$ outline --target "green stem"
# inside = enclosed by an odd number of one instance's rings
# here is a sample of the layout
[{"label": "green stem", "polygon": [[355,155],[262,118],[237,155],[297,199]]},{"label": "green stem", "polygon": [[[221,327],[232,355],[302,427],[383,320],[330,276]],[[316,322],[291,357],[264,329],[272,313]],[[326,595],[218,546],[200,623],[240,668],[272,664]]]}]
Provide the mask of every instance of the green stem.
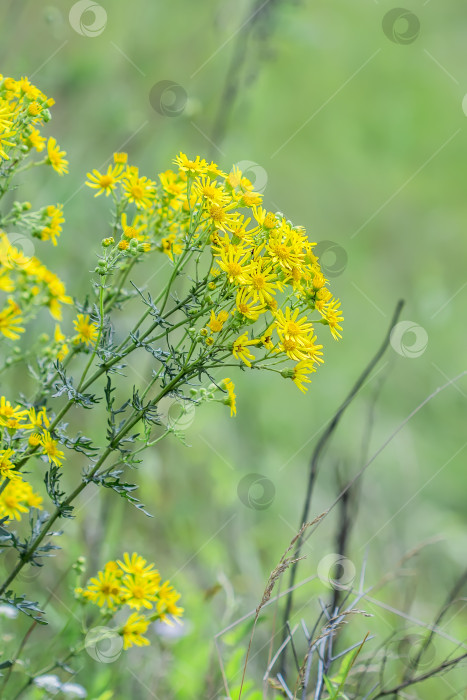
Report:
[{"label": "green stem", "polygon": [[99,304],[100,322],[98,334],[93,351],[86,366],[84,370],[77,388],[78,393],[80,391],[84,382],[86,376],[93,362],[96,355],[98,346],[99,346],[102,335],[104,324],[104,290],[106,277],[103,275],[99,292]]}]

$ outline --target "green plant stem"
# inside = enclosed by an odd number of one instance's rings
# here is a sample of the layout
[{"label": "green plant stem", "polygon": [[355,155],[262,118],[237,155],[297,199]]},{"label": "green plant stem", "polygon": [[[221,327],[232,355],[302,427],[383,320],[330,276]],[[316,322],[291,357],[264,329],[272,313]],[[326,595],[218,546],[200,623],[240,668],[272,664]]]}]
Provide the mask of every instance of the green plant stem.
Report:
[{"label": "green plant stem", "polygon": [[[65,500],[55,510],[36,537],[31,543],[27,550],[22,556],[19,562],[0,588],[0,594],[1,596],[23,568],[30,560],[37,549],[40,545],[55,522],[62,514],[63,510],[70,506],[97,474],[99,470],[107,458],[116,448],[118,444],[141,419],[143,415],[143,411],[135,411],[133,416],[128,419],[114,438],[112,442],[105,450],[91,471]],[[151,401],[151,405],[155,406],[168,393],[173,390],[178,383],[182,381],[185,377],[191,375],[186,363],[183,369],[161,391],[156,398]],[[195,348],[192,346],[190,357]]]},{"label": "green plant stem", "polygon": [[97,351],[102,335],[104,324],[104,290],[106,277],[103,275],[99,292],[99,305],[100,321],[98,335],[91,356],[88,361],[84,370],[77,388],[78,393],[80,391],[84,382],[86,376],[93,362],[96,355]]}]

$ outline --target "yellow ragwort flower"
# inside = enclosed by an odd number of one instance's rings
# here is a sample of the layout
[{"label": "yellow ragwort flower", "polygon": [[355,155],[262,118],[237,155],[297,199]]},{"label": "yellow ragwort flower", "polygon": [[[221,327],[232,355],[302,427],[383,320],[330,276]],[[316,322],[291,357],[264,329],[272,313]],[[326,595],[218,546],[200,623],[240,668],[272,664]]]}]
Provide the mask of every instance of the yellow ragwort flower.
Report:
[{"label": "yellow ragwort flower", "polygon": [[77,319],[73,321],[74,326],[77,333],[74,339],[74,343],[83,343],[86,345],[94,345],[98,336],[98,327],[95,323],[90,321],[90,315],[78,314]]},{"label": "yellow ragwort flower", "polygon": [[47,150],[48,156],[47,161],[59,175],[63,175],[68,173],[68,161],[65,159],[66,153],[65,151],[61,151],[59,147],[55,138],[49,137],[47,145]]}]

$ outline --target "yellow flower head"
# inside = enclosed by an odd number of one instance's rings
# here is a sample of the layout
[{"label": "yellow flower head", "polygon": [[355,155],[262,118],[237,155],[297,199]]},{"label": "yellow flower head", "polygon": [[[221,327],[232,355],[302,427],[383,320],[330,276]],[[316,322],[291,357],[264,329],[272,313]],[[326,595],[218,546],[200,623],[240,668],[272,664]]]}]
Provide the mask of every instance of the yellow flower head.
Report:
[{"label": "yellow flower head", "polygon": [[146,646],[150,644],[149,640],[143,636],[149,625],[149,621],[143,616],[137,613],[132,613],[122,628],[122,633],[124,644],[124,648],[125,650],[133,646]]},{"label": "yellow flower head", "polygon": [[119,577],[113,572],[109,570],[99,571],[96,577],[91,578],[88,586],[83,592],[83,597],[101,607],[106,604],[110,609],[120,605],[123,603],[122,589]]},{"label": "yellow flower head", "polygon": [[152,605],[156,598],[159,588],[160,578],[159,574],[151,576],[133,574],[125,576],[123,580],[122,595],[127,605],[138,610],[142,607],[151,609]]},{"label": "yellow flower head", "polygon": [[210,317],[210,321],[207,325],[213,333],[217,333],[221,331],[225,323],[229,316],[228,312],[224,310],[219,312],[217,316],[213,310],[211,310]]},{"label": "yellow flower head", "polygon": [[122,180],[124,197],[131,203],[133,202],[138,209],[148,209],[154,203],[156,195],[155,183],[144,176],[140,177],[137,168],[131,167],[127,168]]},{"label": "yellow flower head", "polygon": [[89,315],[78,314],[77,319],[73,321],[74,326],[77,333],[74,339],[74,343],[83,343],[86,345],[94,345],[98,336],[98,328],[96,324],[90,321]]},{"label": "yellow flower head", "polygon": [[47,144],[48,162],[60,176],[68,173],[68,161],[65,159],[66,153],[65,151],[61,151],[57,143],[55,138],[50,137]]},{"label": "yellow flower head", "polygon": [[10,449],[5,450],[0,450],[0,478],[2,483],[4,479],[8,479],[11,481],[17,480],[21,480],[21,475],[16,469],[14,464],[11,460],[11,458],[14,454],[14,450]]},{"label": "yellow flower head", "polygon": [[24,332],[24,328],[20,325],[23,321],[21,309],[17,303],[10,297],[8,300],[7,305],[0,313],[0,332],[8,338],[15,340],[20,337],[20,333]]},{"label": "yellow flower head", "polygon": [[236,359],[243,361],[248,367],[251,367],[251,360],[254,359],[254,355],[251,352],[248,346],[252,345],[256,345],[260,342],[258,339],[248,340],[248,334],[249,333],[245,332],[235,340],[232,346],[232,353]]},{"label": "yellow flower head", "polygon": [[122,165],[118,164],[113,165],[109,165],[105,173],[101,173],[96,169],[87,174],[88,180],[85,184],[90,187],[97,190],[94,196],[97,197],[103,193],[107,196],[115,189],[117,182],[122,178]]},{"label": "yellow flower head", "polygon": [[231,417],[237,414],[236,407],[236,395],[234,391],[235,387],[234,383],[232,382],[230,378],[225,378],[222,382],[227,392],[227,396],[223,401],[226,405],[230,406],[231,412]]},{"label": "yellow flower head", "polygon": [[40,443],[42,447],[43,452],[48,458],[50,462],[54,463],[58,467],[62,466],[62,461],[64,457],[64,452],[58,448],[58,442],[52,438],[51,434],[45,429],[41,438]]},{"label": "yellow flower head", "polygon": [[198,156],[196,158],[194,161],[189,159],[185,154],[181,152],[174,160],[174,163],[177,164],[180,170],[187,173],[201,175],[207,172],[207,165],[206,161]]}]

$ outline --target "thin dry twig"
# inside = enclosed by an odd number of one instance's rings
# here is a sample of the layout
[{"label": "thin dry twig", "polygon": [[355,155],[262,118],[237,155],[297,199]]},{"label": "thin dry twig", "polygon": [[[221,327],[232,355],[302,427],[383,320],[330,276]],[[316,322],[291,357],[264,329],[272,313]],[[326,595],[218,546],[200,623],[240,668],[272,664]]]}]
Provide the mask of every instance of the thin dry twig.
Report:
[{"label": "thin dry twig", "polygon": [[[317,475],[322,452],[336,429],[344,413],[365,383],[367,379],[386,351],[390,344],[391,333],[398,320],[405,302],[401,299],[397,304],[386,335],[379,349],[362,373],[343,402],[334,415],[318,442],[312,455],[308,480],[301,521],[302,523],[308,521],[312,496]],[[285,631],[285,622],[290,618],[293,602],[293,592],[287,598],[283,619],[283,628]],[[289,587],[293,586],[297,573],[297,566],[292,566],[290,574]],[[286,649],[282,656],[281,674],[285,677],[286,655]],[[300,537],[297,549],[297,556],[299,557],[304,538]],[[351,487],[347,487],[338,497],[337,502],[341,499],[343,494]]]}]

